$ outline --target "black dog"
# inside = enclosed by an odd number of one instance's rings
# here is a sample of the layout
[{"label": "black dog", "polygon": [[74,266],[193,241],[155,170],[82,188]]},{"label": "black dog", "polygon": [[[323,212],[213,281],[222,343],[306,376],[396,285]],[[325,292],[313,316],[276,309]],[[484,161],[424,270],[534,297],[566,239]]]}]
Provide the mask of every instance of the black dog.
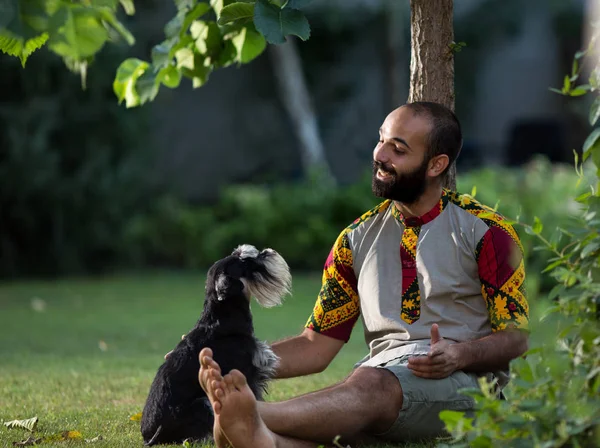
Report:
[{"label": "black dog", "polygon": [[261,306],[270,307],[281,304],[282,298],[290,292],[291,277],[287,263],[278,253],[271,249],[266,249],[260,252],[253,246],[243,245],[235,249],[231,255],[215,263],[209,270],[206,285],[206,296],[202,315],[192,330],[181,341],[160,367],[153,382],[143,411],[141,431],[146,445],[181,443],[186,439],[198,441],[211,437],[214,419],[212,408],[205,393],[198,383],[199,361],[198,356],[201,349],[207,347],[212,349],[214,358],[220,365],[223,375],[235,368],[239,370],[246,376],[249,386],[259,401],[266,390],[267,381],[272,377],[278,361],[277,357],[266,344],[255,338],[250,307],[250,298],[254,296]]}]

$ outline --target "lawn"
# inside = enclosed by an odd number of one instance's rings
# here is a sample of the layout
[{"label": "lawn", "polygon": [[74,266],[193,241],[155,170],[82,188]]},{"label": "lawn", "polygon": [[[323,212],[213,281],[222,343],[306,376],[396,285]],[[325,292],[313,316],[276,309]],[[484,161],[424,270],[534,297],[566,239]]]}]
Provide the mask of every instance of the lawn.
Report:
[{"label": "lawn", "polygon": [[[145,275],[0,284],[0,421],[39,417],[34,437],[41,437],[77,430],[82,438],[68,441],[46,442],[44,446],[143,447],[138,423],[129,417],[141,412],[150,384],[163,357],[194,324],[201,311],[204,280],[203,276],[187,274],[160,273]],[[312,308],[320,282],[320,275],[294,275],[294,297],[289,297],[281,308],[263,309],[253,305],[257,337],[270,341],[296,334],[301,330]],[[330,385],[346,376],[354,363],[365,354],[361,328],[357,326],[351,340],[325,372],[314,376],[273,382],[268,400],[279,400]],[[25,430],[0,426],[0,446],[12,446],[12,442],[26,439],[30,434]],[[101,434],[103,440],[90,444],[81,439],[91,439]]]}]

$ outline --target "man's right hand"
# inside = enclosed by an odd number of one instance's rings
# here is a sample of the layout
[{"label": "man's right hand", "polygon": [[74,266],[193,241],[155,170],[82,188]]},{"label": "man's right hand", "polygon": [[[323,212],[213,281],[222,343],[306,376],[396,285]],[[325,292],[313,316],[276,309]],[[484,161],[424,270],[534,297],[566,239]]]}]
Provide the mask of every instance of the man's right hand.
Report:
[{"label": "man's right hand", "polygon": [[[165,361],[173,351],[172,349],[171,351],[170,351],[166,354],[164,356]],[[184,339],[186,335],[184,335],[186,334],[182,335],[181,340],[183,340]]]}]

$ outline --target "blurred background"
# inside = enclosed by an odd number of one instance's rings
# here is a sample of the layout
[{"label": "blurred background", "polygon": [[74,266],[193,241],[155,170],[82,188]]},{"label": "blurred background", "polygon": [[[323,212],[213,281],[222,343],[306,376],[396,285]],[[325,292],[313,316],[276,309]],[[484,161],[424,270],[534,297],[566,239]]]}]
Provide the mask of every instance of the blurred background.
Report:
[{"label": "blurred background", "polygon": [[[315,0],[306,11],[313,31],[308,42],[289,40],[286,51],[270,48],[251,64],[216,71],[205,86],[194,90],[188,81],[174,91],[163,88],[155,102],[130,110],[118,105],[111,87],[116,68],[127,56],[148,59],[152,46],[163,40],[163,26],[176,12],[170,1],[148,0],[136,3],[136,15],[124,19],[138,40],[134,48],[106,46],[89,70],[86,91],[78,77],[67,70],[60,59],[44,50],[34,53],[23,70],[18,60],[0,54],[0,273],[1,279],[70,277],[150,270],[192,270],[201,272],[241,243],[273,247],[282,253],[296,272],[319,272],[338,233],[355,218],[377,202],[370,192],[370,164],[379,126],[389,111],[403,103],[408,96],[410,51],[409,1],[387,0]],[[589,131],[586,99],[569,98],[550,92],[549,87],[561,87],[564,75],[570,72],[574,53],[583,47],[591,2],[580,0],[456,0],[455,5],[455,40],[466,44],[456,55],[456,111],[464,127],[465,145],[458,164],[458,191],[470,193],[475,185],[478,199],[530,224],[536,215],[552,230],[573,212],[569,200],[577,189],[572,150],[578,150]],[[312,143],[327,163],[333,182],[324,182],[313,176],[306,160],[307,143],[299,137],[289,106],[291,83],[298,86],[318,132]],[[536,273],[544,267],[547,255],[532,252],[533,242],[522,232],[534,289],[544,288]],[[285,79],[286,56],[298,67],[293,77]]]}]

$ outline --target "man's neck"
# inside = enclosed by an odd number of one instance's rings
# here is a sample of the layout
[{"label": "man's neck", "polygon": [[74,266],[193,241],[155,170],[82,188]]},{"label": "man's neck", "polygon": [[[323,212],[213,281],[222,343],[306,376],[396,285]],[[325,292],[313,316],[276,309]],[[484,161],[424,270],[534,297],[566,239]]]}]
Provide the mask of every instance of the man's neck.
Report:
[{"label": "man's neck", "polygon": [[397,209],[401,212],[404,217],[419,217],[427,213],[439,202],[442,195],[442,186],[438,184],[431,186],[421,195],[417,201],[411,204],[407,204],[396,201],[394,203]]}]

